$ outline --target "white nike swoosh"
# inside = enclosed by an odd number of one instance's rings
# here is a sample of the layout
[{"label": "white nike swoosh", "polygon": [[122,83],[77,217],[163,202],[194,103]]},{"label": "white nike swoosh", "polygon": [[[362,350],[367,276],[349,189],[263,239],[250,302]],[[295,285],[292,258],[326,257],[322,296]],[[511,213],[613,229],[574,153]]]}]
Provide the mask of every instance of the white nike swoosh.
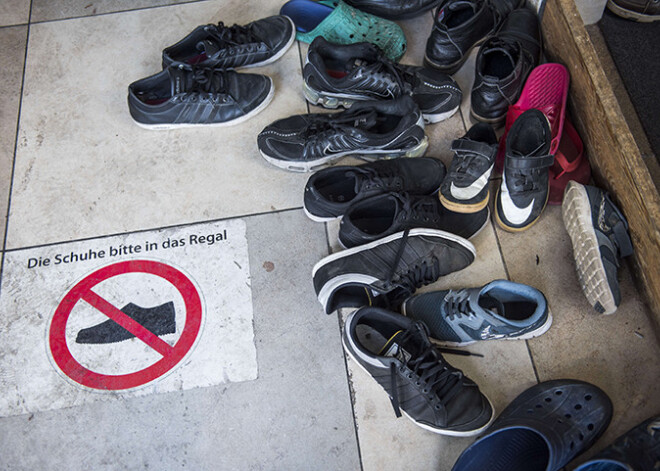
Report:
[{"label": "white nike swoosh", "polygon": [[464,188],[458,187],[454,185],[454,182],[451,182],[450,188],[450,192],[452,196],[456,199],[461,200],[468,200],[474,198],[485,186],[488,182],[488,180],[493,168],[494,163],[490,168],[469,186]]},{"label": "white nike swoosh", "polygon": [[503,213],[507,222],[517,225],[521,224],[528,220],[534,205],[535,199],[532,199],[528,206],[521,208],[517,207],[511,198],[509,192],[506,182],[506,176],[504,173],[500,191],[501,205]]}]

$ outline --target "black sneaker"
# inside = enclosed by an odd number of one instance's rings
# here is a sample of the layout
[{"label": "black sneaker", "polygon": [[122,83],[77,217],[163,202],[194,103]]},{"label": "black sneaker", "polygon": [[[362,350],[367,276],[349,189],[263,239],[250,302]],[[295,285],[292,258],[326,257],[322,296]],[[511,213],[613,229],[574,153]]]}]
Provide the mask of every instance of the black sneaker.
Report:
[{"label": "black sneaker", "polygon": [[409,231],[400,232],[359,247],[349,249],[329,255],[317,263],[313,270],[313,280],[318,299],[328,314],[341,307],[357,307],[376,304],[385,305],[395,308],[406,298],[413,294],[416,288],[436,281],[439,277],[463,269],[472,263],[476,256],[474,246],[464,238],[442,231],[431,229],[413,229]]},{"label": "black sneaker", "polygon": [[420,108],[426,122],[434,123],[447,119],[457,111],[461,103],[462,93],[457,83],[447,75],[431,69],[396,64],[386,57],[378,47],[366,42],[347,45],[329,43],[319,35],[310,46],[303,72],[304,83],[303,88],[304,95],[311,104],[320,104],[327,108],[336,108],[340,105],[347,108],[357,101],[392,99],[405,94],[410,95]]},{"label": "black sneaker", "polygon": [[406,191],[412,194],[432,194],[437,192],[445,176],[446,170],[444,165],[440,160],[429,157],[420,157],[415,159],[401,158],[378,161],[357,166],[338,166],[327,168],[313,174],[309,179],[305,187],[304,198],[304,211],[310,219],[320,222],[326,222],[342,216],[350,205],[363,199],[390,191]]},{"label": "black sneaker", "polygon": [[408,0],[404,2],[397,0],[346,0],[346,3],[363,11],[379,17],[394,20],[400,20],[412,18],[418,16],[440,4],[444,0]]},{"label": "black sneaker", "polygon": [[589,302],[597,312],[604,314],[613,314],[621,302],[621,296],[617,276],[619,258],[632,255],[633,251],[632,243],[627,231],[628,224],[624,216],[612,201],[607,193],[595,187],[582,185],[574,181],[570,181],[565,189],[562,210],[563,221],[572,243],[578,277],[583,291]]},{"label": "black sneaker", "polygon": [[177,43],[165,49],[162,54],[163,68],[173,65],[186,64],[190,65],[201,64],[207,67],[227,69],[262,66],[273,62],[282,56],[294,42],[296,33],[295,27],[291,19],[285,16],[273,16],[268,18],[255,21],[244,26],[236,25],[229,27],[222,23],[199,26],[183,39]]},{"label": "black sneaker", "polygon": [[424,132],[424,122],[418,107],[409,96],[404,96],[396,100],[361,102],[357,103],[347,111],[331,114],[326,113],[294,116],[279,120],[266,127],[258,136],[258,146],[262,155],[269,163],[284,169],[294,171],[310,171],[327,165],[336,160],[349,155],[373,159],[404,156],[415,157],[423,155],[428,146],[428,139]]},{"label": "black sneaker", "polygon": [[497,153],[497,138],[491,126],[483,123],[478,123],[469,129],[465,136],[453,141],[451,150],[455,153],[446,177],[441,187],[439,199],[444,207],[455,212],[466,213],[472,213],[480,211],[487,206],[489,198],[489,179],[493,169]]},{"label": "black sneaker", "polygon": [[408,229],[419,228],[426,228],[442,230],[469,239],[476,235],[489,223],[489,209],[485,208],[479,212],[471,214],[462,214],[451,211],[443,207],[436,196],[411,195],[407,193],[391,192],[385,194],[374,196],[351,205],[342,218],[339,230],[339,241],[344,247],[348,248],[372,242],[388,235]]},{"label": "black sneaker", "polygon": [[541,40],[538,17],[535,12],[527,8],[520,8],[511,12],[496,35],[488,40],[482,45],[476,58],[475,79],[471,93],[471,114],[476,120],[497,125],[503,124],[509,107],[518,100],[525,82],[530,72],[539,63],[541,48]]},{"label": "black sneaker", "polygon": [[496,220],[503,229],[514,232],[526,230],[534,224],[540,217],[546,205],[549,191],[548,184],[548,170],[554,161],[554,156],[549,154],[551,142],[551,131],[547,117],[540,111],[536,109],[530,109],[518,117],[510,129],[506,142],[505,161],[501,184],[496,200]]},{"label": "black sneaker", "polygon": [[439,7],[435,15],[434,26],[427,41],[424,63],[429,66],[449,74],[455,73],[464,63],[473,47],[480,44],[497,30],[506,16],[524,1],[518,0],[448,0]]},{"label": "black sneaker", "polygon": [[403,413],[417,425],[434,433],[460,437],[475,435],[486,429],[494,418],[494,410],[487,397],[481,393],[477,385],[459,370],[449,365],[440,353],[429,341],[426,326],[398,314],[374,307],[363,307],[347,318],[342,335],[342,343],[349,356],[381,385],[389,395],[397,417]]},{"label": "black sneaker", "polygon": [[272,81],[268,76],[250,74],[240,74],[230,71],[196,68],[169,68],[159,73],[132,83],[128,91],[128,104],[131,115],[138,125],[151,129],[166,129],[204,125],[221,126],[240,123],[259,113],[271,102],[274,92]]}]

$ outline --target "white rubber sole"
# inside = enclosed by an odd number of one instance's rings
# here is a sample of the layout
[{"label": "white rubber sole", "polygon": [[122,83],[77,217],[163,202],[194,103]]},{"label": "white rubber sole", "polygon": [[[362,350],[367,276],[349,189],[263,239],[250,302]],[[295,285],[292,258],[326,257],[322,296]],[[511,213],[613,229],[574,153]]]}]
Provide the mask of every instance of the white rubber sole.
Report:
[{"label": "white rubber sole", "polygon": [[[410,420],[418,426],[424,429],[437,434],[456,437],[468,437],[480,434],[490,426],[496,417],[495,410],[489,398],[483,394],[491,407],[492,413],[491,417],[488,423],[478,429],[467,431],[458,431],[441,429],[435,428],[419,422],[412,418],[404,409],[400,408],[400,411]],[[342,335],[342,344],[347,355],[361,370],[371,377],[371,373],[356,359],[347,347],[345,343],[344,335]]]},{"label": "white rubber sole", "polygon": [[342,217],[341,215],[336,217],[322,217],[316,216],[310,213],[304,205],[303,206],[303,210],[307,217],[313,221],[322,223],[334,221],[341,218]]},{"label": "white rubber sole", "polygon": [[423,156],[429,144],[428,136],[424,136],[421,142],[414,147],[408,150],[401,149],[393,150],[388,150],[380,149],[349,151],[335,154],[308,162],[304,162],[288,161],[269,156],[260,149],[261,156],[271,164],[285,170],[297,172],[311,172],[327,166],[331,163],[344,157],[351,156],[360,156],[368,161],[383,159],[402,157],[409,157],[411,158]]},{"label": "white rubber sole", "polygon": [[283,15],[288,19],[292,26],[292,34],[285,46],[275,55],[259,63],[256,63],[245,66],[240,67],[237,69],[244,69],[260,67],[268,65],[274,62],[283,56],[290,48],[294,42],[296,37],[296,28],[295,24],[291,18],[287,16]]},{"label": "white rubber sole", "polygon": [[272,80],[269,78],[271,85],[269,93],[262,103],[250,112],[233,120],[217,123],[180,123],[148,124],[141,123],[134,120],[137,125],[145,129],[154,130],[166,130],[188,128],[213,127],[216,128],[233,126],[244,122],[263,111],[270,103],[274,97],[275,89]]},{"label": "white rubber sole", "polygon": [[600,254],[599,245],[592,221],[591,208],[586,189],[581,185],[569,181],[562,206],[562,216],[565,227],[571,239],[578,278],[583,291],[589,303],[595,307],[598,302],[603,308],[606,315],[613,314],[617,308],[613,294],[610,288],[605,269]]}]

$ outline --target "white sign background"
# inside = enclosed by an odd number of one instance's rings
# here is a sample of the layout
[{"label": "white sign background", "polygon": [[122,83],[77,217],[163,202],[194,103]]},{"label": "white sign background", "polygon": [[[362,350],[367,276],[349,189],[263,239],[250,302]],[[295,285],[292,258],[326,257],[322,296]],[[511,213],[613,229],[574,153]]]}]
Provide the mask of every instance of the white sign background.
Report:
[{"label": "white sign background", "polygon": [[[257,379],[257,365],[253,326],[252,297],[245,221],[239,219],[150,231],[8,252],[5,256],[2,283],[0,289],[0,417],[80,405],[92,402],[181,390]],[[102,267],[122,261],[139,259],[152,260],[167,264],[184,273],[195,285],[202,300],[202,325],[195,344],[182,361],[163,376],[141,387],[123,391],[103,391],[84,387],[66,377],[56,366],[49,351],[48,330],[55,310],[66,293],[81,279]],[[93,326],[108,319],[83,301],[79,301],[71,312],[66,329],[67,345],[76,360],[93,371],[105,374],[126,374],[145,368],[159,359],[159,354],[137,338],[109,344],[75,344],[76,335],[79,329]],[[176,314],[176,333],[160,336],[172,346],[179,336],[185,322],[183,300],[177,290],[165,280],[151,274],[129,273],[110,278],[95,287],[94,291],[120,309],[131,302],[145,309],[173,301]],[[97,253],[104,251],[105,257],[80,261],[55,264],[57,253],[60,261],[71,254],[88,254],[90,249]],[[133,252],[110,256],[110,246],[115,250],[120,247],[133,247]],[[33,266],[47,258],[50,265]]]}]

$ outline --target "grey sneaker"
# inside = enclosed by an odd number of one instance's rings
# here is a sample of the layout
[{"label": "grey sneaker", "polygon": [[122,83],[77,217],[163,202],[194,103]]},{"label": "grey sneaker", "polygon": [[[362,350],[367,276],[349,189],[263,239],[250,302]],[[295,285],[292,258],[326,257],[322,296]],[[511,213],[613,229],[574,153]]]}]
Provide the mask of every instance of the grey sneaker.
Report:
[{"label": "grey sneaker", "polygon": [[633,253],[632,243],[627,231],[628,227],[626,219],[604,191],[592,186],[583,185],[571,180],[565,189],[562,207],[563,221],[572,243],[577,272],[583,291],[589,302],[600,314],[613,314],[621,302],[621,296],[617,276],[619,258],[628,256]]}]

